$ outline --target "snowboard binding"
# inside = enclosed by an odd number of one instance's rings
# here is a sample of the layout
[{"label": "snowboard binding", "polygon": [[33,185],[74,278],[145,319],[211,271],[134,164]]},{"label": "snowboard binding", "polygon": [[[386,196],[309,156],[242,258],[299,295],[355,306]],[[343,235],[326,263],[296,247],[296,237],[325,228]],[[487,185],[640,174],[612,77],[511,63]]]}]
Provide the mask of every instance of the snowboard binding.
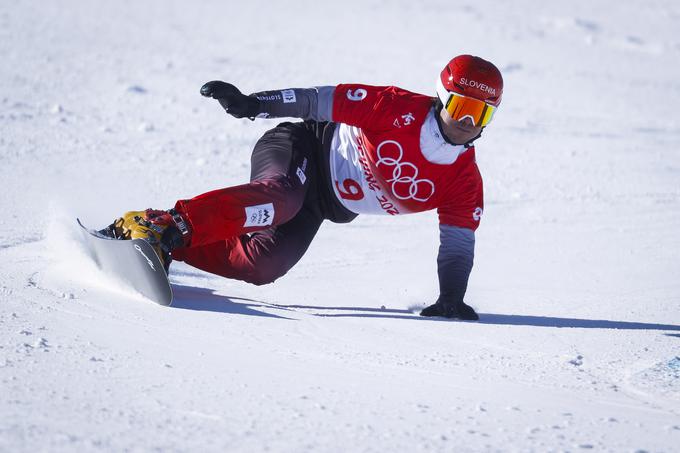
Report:
[{"label": "snowboard binding", "polygon": [[172,250],[186,244],[189,231],[188,224],[180,214],[173,210],[168,211],[148,209],[144,211],[129,211],[105,228],[98,231],[101,235],[118,240],[143,239],[151,245],[163,264],[167,274],[172,258]]}]

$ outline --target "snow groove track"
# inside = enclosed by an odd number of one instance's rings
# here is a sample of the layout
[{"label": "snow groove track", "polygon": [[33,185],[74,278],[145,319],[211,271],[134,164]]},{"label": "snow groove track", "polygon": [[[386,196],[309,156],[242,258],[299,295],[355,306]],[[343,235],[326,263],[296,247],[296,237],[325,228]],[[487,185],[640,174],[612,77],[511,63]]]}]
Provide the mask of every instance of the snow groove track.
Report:
[{"label": "snow groove track", "polygon": [[[680,438],[680,129],[676,109],[680,102],[680,9],[674,1],[528,2],[337,2],[202,2],[200,6],[178,1],[46,2],[24,0],[0,3],[0,214],[0,451],[274,451],[278,452],[607,451],[677,452]],[[177,263],[171,268],[175,307],[159,307],[100,275],[74,238],[73,218],[84,215],[96,227],[129,209],[168,208],[175,200],[247,180],[250,148],[274,122],[233,120],[197,92],[205,81],[223,78],[246,91],[354,82],[395,85],[433,95],[433,81],[442,64],[457,53],[474,53],[498,63],[507,84],[502,106],[476,148],[485,184],[486,209],[476,240],[475,264],[467,299],[481,314],[480,323],[422,319],[417,310],[436,299],[437,220],[435,213],[398,218],[361,217],[349,225],[325,225],[299,266],[273,285],[256,287],[215,277]]]}]

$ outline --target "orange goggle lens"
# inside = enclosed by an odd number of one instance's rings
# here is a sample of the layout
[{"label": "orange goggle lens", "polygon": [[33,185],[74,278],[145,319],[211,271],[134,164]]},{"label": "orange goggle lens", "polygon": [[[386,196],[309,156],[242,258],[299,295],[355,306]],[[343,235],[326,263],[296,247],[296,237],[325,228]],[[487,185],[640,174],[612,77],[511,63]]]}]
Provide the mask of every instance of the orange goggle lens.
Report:
[{"label": "orange goggle lens", "polygon": [[480,100],[454,93],[449,92],[449,98],[444,107],[454,120],[460,121],[466,118],[470,118],[476,127],[484,127],[492,120],[496,107],[490,105]]}]

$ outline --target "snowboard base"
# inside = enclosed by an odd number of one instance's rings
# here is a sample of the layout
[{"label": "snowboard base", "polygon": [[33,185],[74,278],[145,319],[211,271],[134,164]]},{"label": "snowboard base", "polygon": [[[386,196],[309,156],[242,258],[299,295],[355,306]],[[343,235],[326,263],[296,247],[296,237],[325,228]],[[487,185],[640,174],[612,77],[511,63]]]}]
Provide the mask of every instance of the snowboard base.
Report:
[{"label": "snowboard base", "polygon": [[85,227],[80,220],[76,219],[83,232],[83,241],[98,267],[105,273],[113,276],[145,297],[161,305],[167,306],[171,305],[173,298],[172,290],[168,278],[161,261],[151,245],[142,239],[122,240],[110,238],[96,231]]}]

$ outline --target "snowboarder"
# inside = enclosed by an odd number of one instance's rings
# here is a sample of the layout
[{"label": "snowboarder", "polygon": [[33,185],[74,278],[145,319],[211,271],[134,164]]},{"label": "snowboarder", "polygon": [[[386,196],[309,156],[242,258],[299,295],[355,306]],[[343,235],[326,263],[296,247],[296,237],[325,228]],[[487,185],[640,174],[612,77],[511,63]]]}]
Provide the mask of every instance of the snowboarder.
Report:
[{"label": "snowboarder", "polygon": [[421,315],[478,320],[475,310],[463,301],[473,263],[475,234],[484,210],[482,180],[476,163],[474,143],[493,117],[502,99],[503,80],[499,70],[489,61],[470,55],[461,55],[450,60],[437,79],[436,97],[413,93],[397,87],[350,84],[302,89],[298,88],[243,94],[234,85],[220,81],[207,82],[200,91],[203,96],[216,99],[229,114],[237,118],[302,118],[304,122],[284,122],[264,134],[255,145],[251,159],[250,183],[207,192],[192,199],[178,200],[172,210],[129,211],[102,232],[119,239],[145,238],[152,244],[167,268],[173,258],[218,275],[259,285],[269,283],[284,275],[303,256],[324,219],[343,224],[364,213],[394,215],[438,209],[440,245],[437,261],[440,292],[437,302],[421,311]]}]

